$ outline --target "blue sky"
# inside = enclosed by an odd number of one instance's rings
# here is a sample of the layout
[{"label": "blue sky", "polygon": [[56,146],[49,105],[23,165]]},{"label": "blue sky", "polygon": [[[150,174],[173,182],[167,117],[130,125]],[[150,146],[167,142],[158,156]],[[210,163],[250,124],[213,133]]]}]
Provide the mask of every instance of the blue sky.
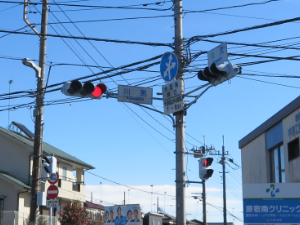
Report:
[{"label": "blue sky", "polygon": [[[93,173],[122,184],[150,191],[150,185],[157,187],[156,191],[162,194],[167,191],[174,194],[175,167],[174,144],[174,131],[171,123],[167,117],[131,104],[119,102],[113,98],[53,105],[53,101],[67,99],[59,90],[45,95],[44,136],[45,141],[83,160],[96,167]],[[236,164],[241,165],[238,141],[299,95],[299,86],[296,79],[253,76],[242,75],[210,89],[188,110],[186,120],[186,151],[203,144],[203,135],[208,146],[212,145],[219,151],[222,147],[222,136],[225,135],[225,147]],[[71,23],[48,25],[48,33],[78,36],[82,36],[81,32],[87,37],[149,42],[170,43],[174,40],[174,22],[172,17],[109,21],[104,20],[120,18],[171,15],[173,11],[168,9],[173,5],[170,1],[156,5],[141,6],[145,3],[156,3],[151,1],[101,1],[92,0],[71,2],[66,0],[57,3],[110,6],[121,6],[138,5],[139,9],[106,9],[71,11],[80,7],[60,6],[72,21],[103,20],[96,22],[76,22],[77,28]],[[86,40],[75,40],[49,37],[47,41],[47,61],[46,76],[48,76],[49,65],[52,64],[49,80],[49,85],[101,72],[100,68],[81,66],[60,66],[56,63],[99,65],[103,67],[116,67],[147,59],[172,50],[167,47],[160,47],[91,41],[94,47]],[[186,40],[196,35],[213,34],[297,17],[300,2],[293,0],[280,0],[265,4],[199,13],[185,13],[183,21],[183,35]],[[9,92],[9,80],[13,80],[11,92],[36,89],[36,78],[33,70],[22,65],[20,59],[25,58],[38,59],[39,47],[38,36],[13,34],[3,37],[6,33],[0,33],[0,66],[1,70],[0,87],[2,95]],[[259,43],[274,45],[298,46],[299,26],[297,21],[276,26],[215,37],[207,39],[226,42]],[[238,217],[242,219],[242,192],[240,167],[230,164],[231,168],[227,166],[227,184],[228,210]],[[297,61],[279,60],[272,62],[242,67],[243,74],[270,75],[298,75]],[[16,30],[25,26],[21,4],[0,3],[1,30]],[[102,80],[107,86],[109,91],[116,91],[117,85],[123,85],[159,76],[159,65],[149,69],[155,72],[138,71]],[[212,167],[215,171],[213,176],[207,183],[209,203],[221,207],[222,188],[221,165],[216,162],[221,158],[216,156]],[[6,128],[11,121],[18,121],[34,131],[34,124],[31,117],[33,109],[29,107],[9,111],[8,122],[8,110],[0,111],[0,125]],[[228,45],[228,52],[252,55],[262,54],[268,56],[285,57],[297,55],[297,50],[288,50]],[[182,1],[185,12],[192,10],[201,10],[252,3],[248,0],[216,1],[189,1]],[[202,54],[187,69],[185,87],[186,92],[206,83],[197,79],[196,72],[207,65],[207,54]],[[102,195],[111,188],[119,193],[128,192],[128,187],[120,186],[86,173],[86,183],[90,186],[87,191],[96,192],[93,188],[102,183]],[[201,219],[196,201],[191,203],[191,196],[195,189],[201,190],[200,185],[189,185],[187,192],[188,205],[187,209],[188,219],[196,218]],[[187,179],[199,181],[197,159],[186,156]],[[50,5],[49,23],[70,21],[56,5]],[[219,44],[201,41],[191,45],[191,52],[208,51]],[[30,7],[28,16],[31,23],[36,23],[39,31],[41,5]],[[6,109],[8,104],[17,105],[32,102],[35,98],[24,97],[1,101],[1,109]],[[229,55],[231,62],[237,65],[264,60],[263,58],[245,57]],[[222,212],[208,206],[208,221],[222,221]],[[165,82],[160,79],[154,82],[141,85],[147,87],[154,85],[154,98]],[[150,195],[145,193],[144,197],[140,198],[145,210],[151,210]],[[115,203],[124,199],[121,193],[119,201],[108,191],[106,202]],[[161,101],[154,101],[153,106],[159,110],[163,110]],[[143,196],[141,192],[129,191],[132,196]],[[170,206],[166,211],[175,215],[175,208]],[[146,8],[167,9],[163,11],[145,10]],[[172,196],[165,198],[172,205]],[[100,192],[94,194],[101,200]],[[33,32],[27,27],[27,32]],[[285,41],[272,42],[281,39]],[[242,224],[236,220],[235,224]]]}]

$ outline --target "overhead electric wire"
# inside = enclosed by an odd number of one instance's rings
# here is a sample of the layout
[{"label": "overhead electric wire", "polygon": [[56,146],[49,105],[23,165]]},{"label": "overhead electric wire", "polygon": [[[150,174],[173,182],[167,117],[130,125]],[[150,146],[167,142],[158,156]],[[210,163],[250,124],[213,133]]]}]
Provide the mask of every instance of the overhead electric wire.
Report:
[{"label": "overhead electric wire", "polygon": [[166,196],[171,197],[175,197],[175,196],[167,194],[155,192],[147,191],[141,189],[126,185],[120,183],[107,178],[105,178],[99,175],[93,173],[89,171],[86,170],[84,171],[94,176],[102,179],[115,184],[126,187],[127,188],[129,188],[133,190],[144,192],[149,194],[153,194]]},{"label": "overhead electric wire", "polygon": [[185,44],[188,46],[192,44],[202,40],[203,38],[207,38],[225,35],[233,34],[241,32],[259,29],[269,27],[281,25],[287,23],[298,21],[300,20],[300,17],[296,17],[290,19],[282,20],[270,23],[269,23],[247,27],[239,29],[229,31],[221,32],[213,34],[203,35],[199,35],[192,37],[185,41]]},{"label": "overhead electric wire", "polygon": [[[248,46],[253,47],[271,48],[285,49],[292,50],[300,50],[300,47],[292,47],[284,46],[276,45],[278,46],[270,45],[264,45],[252,43],[244,43],[234,42],[230,42],[226,41],[227,44],[236,45]],[[224,43],[224,41],[220,41],[204,39],[201,41],[204,41],[214,43]]]},{"label": "overhead electric wire", "polygon": [[[137,44],[151,46],[160,46],[169,47],[173,48],[173,44],[169,43],[160,43],[148,42],[130,41],[119,40],[107,39],[95,38],[89,37],[71,36],[56,34],[58,35],[52,34],[47,34],[48,37],[68,38],[70,39],[89,40],[107,42],[118,43],[133,44]],[[33,33],[29,33],[16,31],[10,30],[4,30],[0,29],[0,32],[5,33],[14,34],[33,35],[35,36],[37,34]]]},{"label": "overhead electric wire", "polygon": [[[139,61],[121,66],[101,72],[97,73],[97,75],[100,75],[115,71],[115,70],[122,69],[130,67],[149,62],[153,61],[161,57],[161,55],[159,55],[148,59]],[[123,74],[135,71],[139,71],[152,66],[159,64],[159,60],[158,62],[156,62],[137,67],[138,68],[129,69],[126,71],[122,71]],[[0,97],[11,95],[26,93],[30,94],[31,95],[36,93],[36,91],[32,91],[30,88],[30,90],[20,91],[3,94],[0,94]],[[51,88],[61,85],[62,85],[66,82],[64,81],[62,82],[61,82],[49,85],[46,87],[48,91],[47,92],[53,91],[48,89]],[[101,79],[107,79],[111,77],[119,75],[120,72],[115,73],[110,75],[106,75],[102,77],[99,78]],[[75,81],[75,79],[79,80],[91,78],[95,76],[95,74],[91,74],[93,75],[89,75],[77,78],[74,78]],[[53,90],[56,91],[61,89],[59,88],[55,89]]]},{"label": "overhead electric wire", "polygon": [[300,89],[300,87],[287,85],[282,84],[273,82],[269,82],[256,79],[243,77],[241,76],[236,76],[239,78],[251,80],[264,83],[277,85],[285,87],[293,88],[298,89]]},{"label": "overhead electric wire", "polygon": [[6,8],[7,9],[0,10],[0,13],[7,10],[14,8],[18,6],[23,5],[23,3],[16,3],[17,5]]},{"label": "overhead electric wire", "polygon": [[[13,31],[18,31],[26,28],[28,25],[25,26],[16,30]],[[7,33],[7,34],[0,36],[0,38],[2,38],[11,34],[12,33]]]},{"label": "overhead electric wire", "polygon": [[[63,3],[54,3],[48,2],[47,4],[51,6],[51,5],[55,5],[73,7],[91,8],[95,8],[112,9],[138,9],[138,10],[142,9],[149,10],[162,11],[169,10],[169,8],[165,9],[155,8],[144,8],[142,7],[140,8],[132,6],[108,6],[90,5],[69,4]],[[11,1],[7,1],[1,0],[0,3],[7,3],[20,4],[24,4],[24,2]],[[42,5],[42,3],[40,2],[32,2],[32,1],[28,4],[38,5]],[[146,2],[145,4],[147,4]]]}]

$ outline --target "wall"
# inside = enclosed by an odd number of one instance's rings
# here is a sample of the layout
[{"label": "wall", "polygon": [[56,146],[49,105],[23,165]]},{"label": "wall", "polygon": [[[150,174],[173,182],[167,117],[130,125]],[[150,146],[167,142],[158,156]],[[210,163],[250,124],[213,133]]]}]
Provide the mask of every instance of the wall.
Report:
[{"label": "wall", "polygon": [[[283,138],[284,142],[285,158],[286,181],[288,183],[295,183],[300,182],[300,157],[298,157],[289,161],[288,156],[288,143],[293,140],[299,137],[300,135],[300,126],[298,128],[298,125],[300,121],[296,121],[295,116],[300,113],[300,109],[297,109],[297,110],[290,114],[290,115],[283,119]],[[299,131],[296,135],[290,135],[289,137],[289,133],[288,131],[291,127],[295,127],[295,131]]]},{"label": "wall", "polygon": [[7,135],[0,132],[0,141],[1,145],[0,152],[1,157],[0,158],[0,170],[5,171],[9,173],[18,179],[24,182],[24,183],[28,183],[29,167],[29,156],[33,150],[32,148],[24,144],[19,142],[13,138]]},{"label": "wall", "polygon": [[30,192],[28,193],[21,193],[19,196],[19,207],[18,211],[24,213],[28,213],[29,215],[30,211],[30,196],[31,198]]},{"label": "wall", "polygon": [[15,187],[15,184],[11,183],[5,179],[2,179],[0,176],[0,195],[3,195],[7,197],[5,198],[4,199],[4,211],[13,211],[17,210],[17,192],[18,192]]},{"label": "wall", "polygon": [[268,178],[267,167],[267,152],[265,149],[265,134],[262,134],[251,142],[245,146],[241,149],[242,161],[242,171],[243,183],[267,183]]}]

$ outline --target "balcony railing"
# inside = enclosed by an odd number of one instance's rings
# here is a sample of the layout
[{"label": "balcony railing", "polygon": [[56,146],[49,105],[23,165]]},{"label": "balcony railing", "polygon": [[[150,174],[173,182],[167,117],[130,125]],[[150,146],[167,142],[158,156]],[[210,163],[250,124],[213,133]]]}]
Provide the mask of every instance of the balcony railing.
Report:
[{"label": "balcony railing", "polygon": [[73,189],[72,187],[73,191],[75,191],[80,192],[80,186],[83,185],[83,182],[73,182]]}]

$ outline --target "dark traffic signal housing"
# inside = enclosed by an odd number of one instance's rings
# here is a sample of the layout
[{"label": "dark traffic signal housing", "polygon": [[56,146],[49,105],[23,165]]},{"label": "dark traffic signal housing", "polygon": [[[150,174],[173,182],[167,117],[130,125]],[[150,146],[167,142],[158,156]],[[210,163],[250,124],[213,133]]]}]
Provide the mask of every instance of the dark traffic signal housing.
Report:
[{"label": "dark traffic signal housing", "polygon": [[107,89],[106,85],[102,83],[100,83],[96,85],[90,82],[81,82],[77,80],[72,80],[74,81],[67,81],[63,86],[61,90],[63,94],[67,95],[68,96],[75,96],[83,98],[87,98],[100,99]]},{"label": "dark traffic signal housing", "polygon": [[199,159],[199,177],[203,180],[207,180],[212,176],[213,172],[213,171],[210,167],[213,161],[213,158],[209,157],[205,158],[203,158]]},{"label": "dark traffic signal housing", "polygon": [[214,62],[210,67],[206,67],[204,70],[200,70],[198,73],[198,78],[203,81],[207,81],[213,85],[215,86],[223,82],[232,78],[238,74],[241,74],[241,67],[239,67],[229,62],[228,64],[224,64],[216,65]]}]

